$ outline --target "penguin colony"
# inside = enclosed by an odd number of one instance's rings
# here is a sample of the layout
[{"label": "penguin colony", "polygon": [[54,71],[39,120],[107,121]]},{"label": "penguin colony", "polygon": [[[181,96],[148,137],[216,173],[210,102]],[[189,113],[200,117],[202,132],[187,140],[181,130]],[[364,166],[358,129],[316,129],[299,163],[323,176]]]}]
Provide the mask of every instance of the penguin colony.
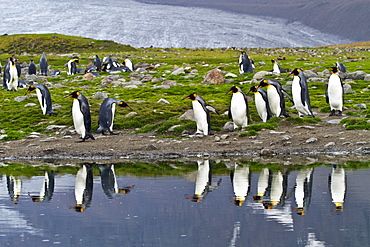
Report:
[{"label": "penguin colony", "polygon": [[[289,76],[293,76],[292,89],[292,99],[277,80],[263,79],[258,86],[252,86],[248,92],[254,94],[255,104],[258,114],[264,123],[272,117],[290,117],[287,113],[284,98],[286,97],[292,102],[300,117],[307,116],[314,117],[310,102],[309,91],[306,79],[302,69],[296,68],[290,72]],[[74,57],[65,65],[68,69],[67,75],[74,75],[78,73],[91,73],[95,76],[99,76],[99,72],[103,71],[134,72],[134,63],[128,57],[120,63],[109,55],[101,60],[96,54],[93,62],[84,69],[77,68],[79,57]],[[73,99],[72,114],[75,130],[80,136],[81,142],[90,139],[95,140],[91,130],[91,120],[89,104],[87,99],[80,91],[75,91],[64,97]],[[343,63],[337,62],[335,67],[327,68],[333,71],[326,89],[326,98],[331,110],[330,116],[341,116],[343,109],[343,84],[339,75],[339,71],[347,71]],[[233,122],[233,129],[242,128],[248,126],[248,101],[246,95],[240,87],[233,85],[227,93],[232,93],[228,115]],[[197,128],[195,134],[211,135],[210,112],[219,113],[214,107],[210,105],[197,93],[193,93],[182,99],[191,99],[194,117]],[[123,101],[107,97],[101,104],[99,112],[99,128],[94,132],[105,135],[107,131],[113,135],[113,125],[116,107],[117,106],[133,109]],[[19,86],[20,70],[19,64],[13,56],[7,59],[3,74],[3,89],[10,91],[16,91]],[[52,102],[50,92],[45,85],[35,83],[29,86],[26,94],[35,90],[43,115],[58,115],[52,109]],[[253,59],[242,51],[239,60],[239,74],[253,73],[255,68]],[[44,76],[61,74],[59,70],[54,69],[50,71],[45,52],[40,58],[39,73]],[[273,67],[272,72],[277,74],[289,72],[288,68],[283,70],[278,62],[271,60]],[[32,59],[27,70],[29,75],[37,74],[37,66]]]}]

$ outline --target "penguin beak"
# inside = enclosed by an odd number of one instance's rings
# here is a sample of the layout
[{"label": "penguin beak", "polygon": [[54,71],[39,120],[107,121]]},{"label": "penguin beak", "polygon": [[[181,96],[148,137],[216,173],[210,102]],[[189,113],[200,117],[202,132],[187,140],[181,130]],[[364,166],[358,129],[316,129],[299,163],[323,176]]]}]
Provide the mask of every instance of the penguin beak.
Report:
[{"label": "penguin beak", "polygon": [[191,98],[188,96],[184,98],[182,98],[182,100],[189,99]]},{"label": "penguin beak", "polygon": [[233,91],[231,90],[226,93],[227,94],[232,92]]},{"label": "penguin beak", "polygon": [[71,93],[70,95],[65,96],[64,98],[72,97]]},{"label": "penguin beak", "polygon": [[25,94],[26,95],[31,91],[29,90],[27,90]]}]

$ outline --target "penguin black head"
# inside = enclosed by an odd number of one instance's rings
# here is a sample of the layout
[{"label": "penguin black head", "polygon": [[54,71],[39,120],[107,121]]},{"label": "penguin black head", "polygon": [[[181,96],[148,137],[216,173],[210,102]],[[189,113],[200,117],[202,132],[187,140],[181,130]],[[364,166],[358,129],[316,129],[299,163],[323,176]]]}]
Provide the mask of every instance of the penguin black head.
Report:
[{"label": "penguin black head", "polygon": [[269,85],[268,81],[265,79],[261,81],[258,87],[259,88],[265,87],[265,86]]},{"label": "penguin black head", "polygon": [[328,69],[332,70],[333,73],[338,73],[339,71],[340,70],[336,67],[328,67]]},{"label": "penguin black head", "polygon": [[79,91],[75,91],[70,94],[66,96],[65,97],[65,98],[70,97],[74,98],[75,99],[79,98],[78,97],[81,93]]},{"label": "penguin black head", "polygon": [[294,76],[298,76],[301,71],[301,69],[297,68],[295,68],[289,75],[289,76],[294,75]]},{"label": "penguin black head", "polygon": [[235,86],[231,87],[229,91],[226,93],[232,93],[230,92],[234,93],[237,93],[239,90],[238,86]]},{"label": "penguin black head", "polygon": [[79,63],[79,57],[76,56],[71,59],[76,63]]},{"label": "penguin black head", "polygon": [[25,95],[32,91],[36,89],[37,88],[33,85],[30,85],[28,89],[25,94]]},{"label": "penguin black head", "polygon": [[258,86],[252,86],[249,91],[249,93],[253,93],[257,92],[258,88]]},{"label": "penguin black head", "polygon": [[187,99],[196,100],[196,98],[197,94],[193,93],[194,94],[191,94],[188,96],[182,99],[182,100]]},{"label": "penguin black head", "polygon": [[132,110],[132,109],[126,102],[122,101],[121,100],[118,104],[118,106],[123,107],[124,107],[128,108]]},{"label": "penguin black head", "polygon": [[272,64],[275,64],[277,62],[273,59],[271,60]]}]

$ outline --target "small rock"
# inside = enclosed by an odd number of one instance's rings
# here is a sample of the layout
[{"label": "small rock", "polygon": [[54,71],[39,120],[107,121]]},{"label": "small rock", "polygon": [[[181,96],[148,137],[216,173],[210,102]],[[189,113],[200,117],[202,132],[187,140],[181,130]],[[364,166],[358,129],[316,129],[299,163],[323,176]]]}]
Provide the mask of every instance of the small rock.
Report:
[{"label": "small rock", "polygon": [[324,146],[324,147],[335,146],[336,145],[335,142],[330,142],[325,145]]},{"label": "small rock", "polygon": [[210,85],[213,84],[215,85],[220,84],[225,82],[225,79],[220,70],[216,69],[213,69],[206,74],[205,78],[202,82],[202,84]]},{"label": "small rock", "polygon": [[270,149],[265,149],[267,148],[263,149],[260,151],[260,155],[263,156],[275,155],[276,154],[275,151],[274,151]]},{"label": "small rock", "polygon": [[230,136],[226,134],[222,134],[224,135],[221,135],[221,139],[225,140],[226,139]]},{"label": "small rock", "polygon": [[168,129],[168,132],[172,132],[176,129],[174,128],[180,127],[183,125],[175,125],[171,127]]},{"label": "small rock", "polygon": [[131,117],[137,114],[137,112],[131,112],[129,113],[124,117],[127,118]]},{"label": "small rock", "polygon": [[171,103],[166,100],[162,98],[158,100],[157,103],[168,104],[169,104]]},{"label": "small rock", "polygon": [[225,123],[225,124],[223,128],[223,130],[231,132],[234,131],[234,123],[232,122],[229,122]]},{"label": "small rock", "polygon": [[311,137],[313,138],[308,138],[310,139],[306,140],[306,143],[312,143],[318,141],[318,139],[314,137]]},{"label": "small rock", "polygon": [[220,142],[221,138],[219,136],[215,136],[214,141],[216,142]]},{"label": "small rock", "polygon": [[108,94],[103,92],[98,92],[92,97],[96,100],[102,100],[108,97]]},{"label": "small rock", "polygon": [[19,102],[23,101],[29,97],[27,96],[18,96],[14,98],[14,101]]},{"label": "small rock", "polygon": [[367,109],[367,108],[366,104],[357,104],[353,106],[360,108],[361,109]]},{"label": "small rock", "polygon": [[36,103],[28,103],[23,106],[25,107],[29,107],[36,106]]},{"label": "small rock", "polygon": [[191,109],[188,110],[182,115],[178,118],[179,120],[183,119],[195,121],[194,114],[193,110]]},{"label": "small rock", "polygon": [[340,119],[330,119],[332,120],[328,120],[327,123],[334,124],[340,124],[338,123],[342,120]]}]

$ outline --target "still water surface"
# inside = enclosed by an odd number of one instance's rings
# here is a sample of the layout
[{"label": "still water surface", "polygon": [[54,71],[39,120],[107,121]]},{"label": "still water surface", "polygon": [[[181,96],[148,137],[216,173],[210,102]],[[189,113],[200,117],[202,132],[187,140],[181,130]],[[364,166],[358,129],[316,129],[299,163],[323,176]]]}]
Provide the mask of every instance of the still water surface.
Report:
[{"label": "still water surface", "polygon": [[207,160],[201,160],[180,166],[175,163],[169,165],[174,170],[186,170],[169,175],[166,168],[165,175],[137,175],[134,168],[130,166],[130,171],[121,173],[129,166],[123,164],[109,165],[83,164],[55,169],[46,169],[32,176],[20,169],[12,172],[0,170],[2,177],[0,183],[0,246],[213,246],[370,246],[370,194],[369,185],[370,169],[361,165],[359,169],[348,168],[344,165],[332,165],[300,166],[287,168],[273,165],[253,165],[230,162],[213,163]]}]

